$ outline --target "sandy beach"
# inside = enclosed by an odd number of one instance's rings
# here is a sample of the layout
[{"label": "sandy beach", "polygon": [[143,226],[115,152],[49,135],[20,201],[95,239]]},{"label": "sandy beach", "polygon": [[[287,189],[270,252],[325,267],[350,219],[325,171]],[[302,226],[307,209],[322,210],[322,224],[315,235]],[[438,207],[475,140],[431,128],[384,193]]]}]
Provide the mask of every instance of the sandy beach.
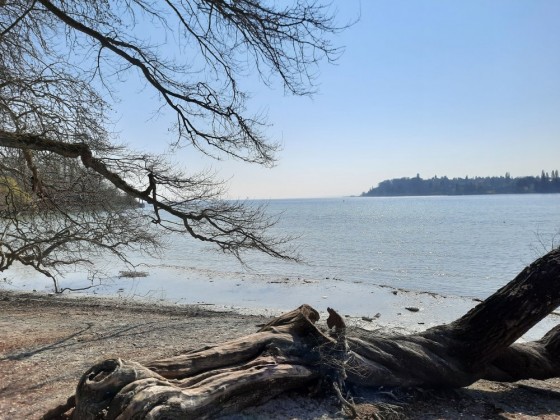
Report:
[{"label": "sandy beach", "polygon": [[[209,310],[206,306],[159,304],[120,299],[82,297],[78,299],[46,294],[0,291],[0,419],[38,419],[48,410],[64,402],[71,395],[82,373],[96,361],[114,357],[143,362],[178,354],[187,350],[215,344],[253,332],[271,317],[243,314],[232,311]],[[372,418],[376,410],[375,403],[379,401],[395,409],[382,413],[387,418],[398,415],[402,418],[428,419],[469,417],[474,418],[560,418],[560,379],[552,379],[545,381],[526,381],[510,384],[481,381],[461,390],[401,390],[363,395],[356,400],[361,418]],[[304,391],[279,397],[259,407],[251,408],[226,418],[241,419],[343,419],[338,402],[332,396],[310,397]],[[365,321],[371,329],[395,327],[383,325],[382,320],[368,320],[348,318],[349,325],[362,326]]]}]

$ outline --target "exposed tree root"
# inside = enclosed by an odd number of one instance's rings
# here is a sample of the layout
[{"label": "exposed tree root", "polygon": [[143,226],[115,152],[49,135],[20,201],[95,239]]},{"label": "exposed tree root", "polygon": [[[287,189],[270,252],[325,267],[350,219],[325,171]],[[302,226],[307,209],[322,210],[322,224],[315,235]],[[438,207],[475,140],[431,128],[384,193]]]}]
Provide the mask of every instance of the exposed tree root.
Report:
[{"label": "exposed tree root", "polygon": [[261,403],[281,393],[321,382],[329,384],[345,409],[355,416],[357,408],[342,394],[347,386],[443,387],[452,388],[466,386],[480,379],[511,381],[528,378],[543,379],[559,375],[560,327],[555,327],[539,341],[515,345],[514,341],[560,304],[560,251],[556,249],[524,270],[511,282],[455,322],[432,328],[421,333],[387,337],[374,334],[348,337],[343,319],[330,307],[327,323],[331,333],[322,332],[314,323],[320,318],[318,312],[306,304],[275,319],[254,334],[211,347],[150,363],[145,366],[118,359],[108,360],[94,366],[84,374],[77,388],[75,418],[81,419],[176,418],[205,418],[237,411],[245,407]]}]

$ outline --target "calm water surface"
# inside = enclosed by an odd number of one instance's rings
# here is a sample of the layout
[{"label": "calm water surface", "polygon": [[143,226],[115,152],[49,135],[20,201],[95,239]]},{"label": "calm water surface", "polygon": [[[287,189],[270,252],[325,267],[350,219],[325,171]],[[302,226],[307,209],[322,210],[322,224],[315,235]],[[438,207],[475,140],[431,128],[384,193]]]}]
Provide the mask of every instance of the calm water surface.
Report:
[{"label": "calm water surface", "polygon": [[[294,233],[301,232],[304,257],[310,262],[310,266],[298,270],[307,275],[338,277],[345,280],[387,285],[414,290],[437,291],[444,294],[482,297],[491,293],[518,273],[522,268],[544,252],[543,245],[549,247],[554,235],[560,231],[560,195],[502,195],[493,196],[366,198],[280,201],[272,203],[271,208],[286,208],[286,215],[282,226]],[[283,271],[280,264],[267,269]]]},{"label": "calm water surface", "polygon": [[[276,228],[279,233],[299,236],[297,243],[306,265],[273,260],[261,255],[247,255],[247,267],[241,266],[235,259],[209,249],[206,245],[185,237],[176,236],[169,238],[169,249],[158,258],[137,258],[135,262],[144,263],[138,269],[149,273],[148,277],[131,280],[116,278],[118,271],[127,269],[111,261],[100,262],[113,277],[99,292],[143,295],[156,293],[165,299],[222,304],[291,308],[305,301],[329,297],[329,303],[336,287],[340,306],[368,305],[363,295],[376,284],[416,291],[430,291],[445,295],[484,298],[509,281],[525,266],[544,253],[560,230],[560,195],[500,195],[495,196],[302,199],[268,201],[269,210],[274,213],[283,212],[281,222]],[[40,278],[29,272],[12,272],[12,287],[23,289],[35,288],[45,290],[51,287],[49,280]],[[85,273],[70,273],[63,283],[75,287],[85,284]]]}]

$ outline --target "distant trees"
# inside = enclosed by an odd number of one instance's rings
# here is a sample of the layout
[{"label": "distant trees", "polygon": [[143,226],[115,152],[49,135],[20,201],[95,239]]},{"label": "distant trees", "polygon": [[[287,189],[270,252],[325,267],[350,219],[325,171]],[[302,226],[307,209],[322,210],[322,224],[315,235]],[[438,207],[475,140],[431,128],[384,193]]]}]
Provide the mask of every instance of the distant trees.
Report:
[{"label": "distant trees", "polygon": [[430,179],[423,179],[418,175],[413,178],[405,178],[386,180],[366,192],[362,193],[361,196],[412,196],[435,195],[465,195],[488,194],[514,194],[537,193],[560,193],[560,179],[558,175],[558,170],[553,170],[550,175],[542,170],[541,176],[532,176],[512,178],[508,171],[505,176],[495,177],[456,178],[450,179],[446,176],[439,178],[435,176]]},{"label": "distant trees", "polygon": [[[110,106],[118,96],[121,81],[134,77],[159,99],[153,108],[169,110],[177,120],[170,130],[176,134],[173,146],[191,145],[204,154],[218,158],[232,158],[271,167],[278,145],[264,135],[265,119],[247,112],[247,93],[241,88],[243,76],[256,73],[265,85],[278,78],[287,93],[306,96],[314,90],[314,72],[319,61],[336,59],[338,52],[327,39],[338,30],[327,6],[315,1],[300,0],[278,4],[261,0],[76,0],[0,1],[0,227],[0,272],[19,262],[54,278],[60,271],[78,264],[91,264],[90,256],[107,251],[124,260],[131,246],[149,251],[159,244],[152,226],[156,225],[168,232],[182,232],[238,257],[245,250],[256,250],[280,258],[295,258],[284,238],[268,234],[276,219],[268,217],[261,208],[223,199],[224,185],[208,173],[186,174],[161,156],[135,152],[119,145],[115,134],[111,132]],[[152,214],[123,204],[125,194],[131,200],[143,200],[152,208]]]}]

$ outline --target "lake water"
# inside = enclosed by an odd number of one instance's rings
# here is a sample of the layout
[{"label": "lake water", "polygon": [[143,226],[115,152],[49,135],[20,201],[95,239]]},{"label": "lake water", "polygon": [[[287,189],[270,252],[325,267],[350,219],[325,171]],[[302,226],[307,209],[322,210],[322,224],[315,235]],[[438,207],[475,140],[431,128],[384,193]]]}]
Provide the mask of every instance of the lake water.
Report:
[{"label": "lake water", "polygon": [[260,272],[273,275],[300,275],[317,279],[336,278],[342,281],[355,281],[420,291],[434,291],[447,295],[485,297],[516,275],[521,269],[543,253],[560,229],[560,195],[503,195],[497,196],[354,198],[311,200],[283,200],[270,202],[271,211],[285,211],[280,230],[301,235],[301,250],[309,266],[298,266],[258,261],[254,267]]},{"label": "lake water", "polygon": [[[139,296],[189,303],[202,303],[273,311],[291,309],[303,303],[334,307],[351,314],[360,315],[384,311],[397,314],[406,300],[395,301],[394,289],[403,289],[413,292],[432,292],[449,297],[447,306],[437,303],[436,316],[444,316],[450,312],[461,311],[472,304],[472,299],[452,299],[457,298],[484,298],[512,279],[522,269],[550,248],[555,236],[560,230],[560,195],[515,195],[434,197],[349,198],[272,200],[267,202],[270,213],[283,213],[277,232],[299,236],[296,243],[306,264],[297,264],[274,260],[262,255],[249,255],[243,267],[236,259],[210,249],[204,244],[186,237],[174,236],[169,238],[169,247],[160,258],[136,258],[136,263],[143,263],[137,269],[148,273],[147,277],[133,279],[117,277],[119,271],[128,269],[112,261],[99,262],[110,275],[94,293],[116,294],[124,297]],[[45,291],[51,287],[50,282],[26,269],[20,269],[7,274],[12,288]],[[71,273],[62,281],[62,285],[77,287],[87,284],[85,272]],[[418,305],[430,305],[424,293],[410,293],[419,298]]]}]

